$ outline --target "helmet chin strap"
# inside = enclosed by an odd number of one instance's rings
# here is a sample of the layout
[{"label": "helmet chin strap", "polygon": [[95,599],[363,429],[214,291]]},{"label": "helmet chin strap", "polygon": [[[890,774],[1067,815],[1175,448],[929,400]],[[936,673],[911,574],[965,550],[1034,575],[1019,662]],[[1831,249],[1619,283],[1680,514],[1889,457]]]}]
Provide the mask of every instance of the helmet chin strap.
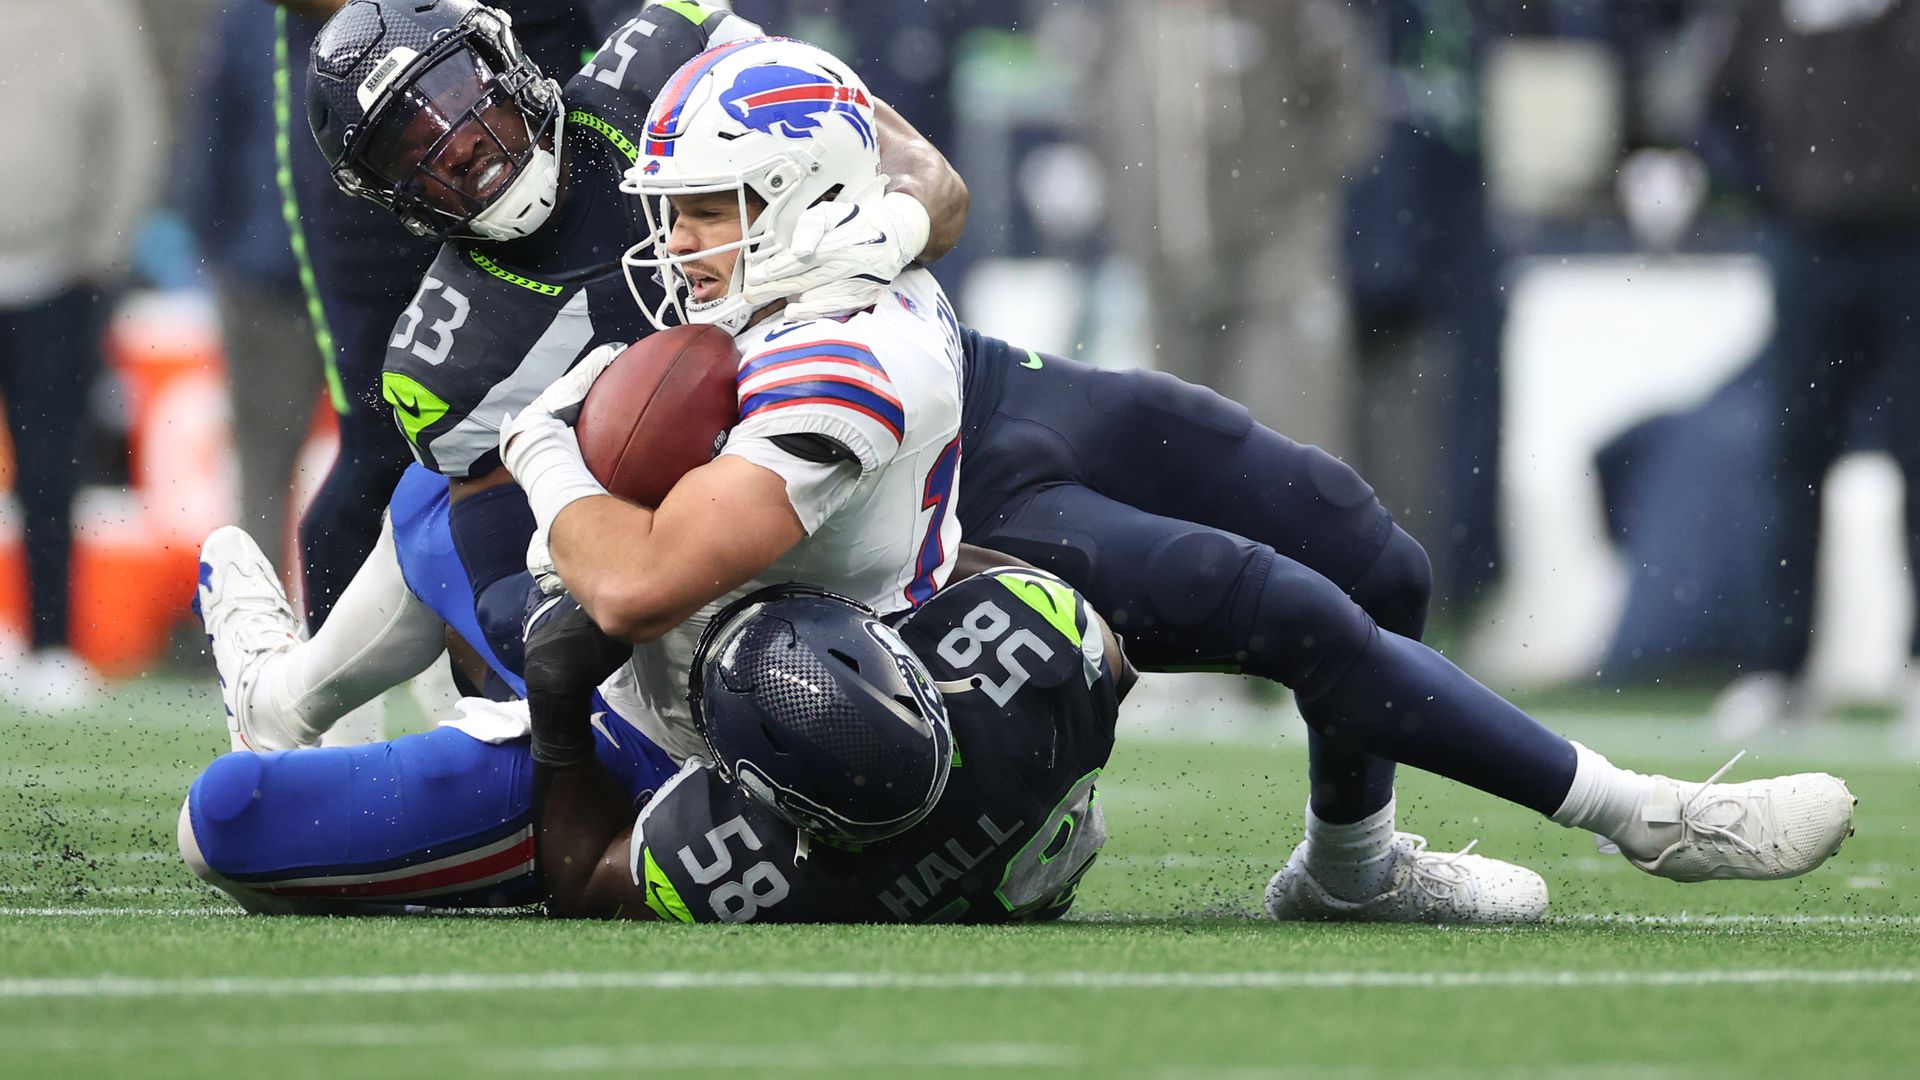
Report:
[{"label": "helmet chin strap", "polygon": [[511,240],[529,235],[541,227],[549,217],[557,200],[559,184],[559,157],[565,122],[563,114],[556,117],[552,131],[552,149],[537,147],[517,176],[486,210],[472,219],[465,228],[476,236],[490,240]]}]

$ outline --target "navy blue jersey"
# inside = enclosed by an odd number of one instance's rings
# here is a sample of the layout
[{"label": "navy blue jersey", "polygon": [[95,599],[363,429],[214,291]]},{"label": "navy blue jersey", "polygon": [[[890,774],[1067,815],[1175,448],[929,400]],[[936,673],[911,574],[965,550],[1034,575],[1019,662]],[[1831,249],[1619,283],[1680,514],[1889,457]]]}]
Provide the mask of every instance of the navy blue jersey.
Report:
[{"label": "navy blue jersey", "polygon": [[651,330],[630,293],[618,259],[638,231],[618,185],[636,153],[636,139],[656,94],[681,65],[713,44],[760,33],[758,26],[712,6],[680,0],[653,6],[615,30],[597,54],[564,85],[564,192],[549,221],[531,237],[502,242],[455,240],[443,245],[388,342],[381,391],[420,463],[451,478],[477,477],[498,468],[498,428],[504,414],[518,412],[585,353],[602,344],[633,342]]},{"label": "navy blue jersey", "polygon": [[904,641],[923,659],[944,694],[956,746],[945,792],[927,818],[904,834],[857,850],[812,842],[696,759],[657,792],[636,823],[630,852],[634,879],[660,918],[689,922],[1002,922],[1057,917],[1071,904],[1075,887],[1105,842],[1106,828],[1094,784],[1111,751],[1117,702],[1115,678],[1104,659],[1103,635],[1084,600],[1051,574],[1004,568],[968,578],[939,593],[898,626]]}]

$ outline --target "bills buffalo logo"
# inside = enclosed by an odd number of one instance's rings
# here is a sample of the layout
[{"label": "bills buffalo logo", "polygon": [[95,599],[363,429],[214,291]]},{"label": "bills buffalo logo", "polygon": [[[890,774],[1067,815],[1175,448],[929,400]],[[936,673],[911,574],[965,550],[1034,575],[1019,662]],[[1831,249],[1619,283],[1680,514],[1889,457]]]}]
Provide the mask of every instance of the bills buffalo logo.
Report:
[{"label": "bills buffalo logo", "polygon": [[651,160],[643,167],[642,171],[644,175],[651,176],[658,174],[661,168],[661,161],[657,160]]},{"label": "bills buffalo logo", "polygon": [[728,115],[751,129],[788,138],[809,139],[827,118],[838,116],[853,126],[865,146],[875,146],[870,100],[862,90],[835,82],[821,73],[785,65],[771,64],[745,69],[719,100]]}]

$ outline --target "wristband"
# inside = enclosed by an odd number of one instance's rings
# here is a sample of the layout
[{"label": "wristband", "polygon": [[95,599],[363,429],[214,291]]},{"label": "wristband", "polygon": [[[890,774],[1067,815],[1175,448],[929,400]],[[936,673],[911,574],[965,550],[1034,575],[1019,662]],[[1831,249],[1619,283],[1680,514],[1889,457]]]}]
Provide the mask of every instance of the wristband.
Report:
[{"label": "wristband", "polygon": [[512,420],[508,426],[509,435],[502,448],[502,462],[526,494],[537,528],[547,530],[562,509],[580,499],[609,494],[592,475],[583,461],[573,429],[551,415],[537,413]]},{"label": "wristband", "polygon": [[925,249],[930,238],[932,224],[929,211],[918,199],[907,193],[895,191],[886,193],[881,200],[887,211],[886,216],[900,232],[898,239],[901,252],[907,255],[906,263],[910,265]]}]

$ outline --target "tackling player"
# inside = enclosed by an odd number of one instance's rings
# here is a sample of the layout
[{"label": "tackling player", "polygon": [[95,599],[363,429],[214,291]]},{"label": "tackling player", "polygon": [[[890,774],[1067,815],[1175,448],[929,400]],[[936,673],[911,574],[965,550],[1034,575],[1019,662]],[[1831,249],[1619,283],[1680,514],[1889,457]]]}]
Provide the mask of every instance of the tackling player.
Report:
[{"label": "tackling player", "polygon": [[553,915],[704,921],[991,922],[1060,916],[1107,835],[1094,785],[1111,747],[1116,707],[1133,679],[1115,640],[1085,602],[1050,574],[996,565],[992,552],[964,554],[966,577],[893,627],[858,604],[806,586],[772,586],[731,605],[701,637],[690,679],[701,751],[676,772],[658,749],[604,708],[592,688],[628,651],[598,630],[570,597],[556,596],[532,619],[527,647],[532,743],[526,714],[472,701],[458,725],[370,746],[220,758],[195,783],[179,823],[181,851],[195,873],[256,913],[385,914],[402,905],[439,908],[547,903]]},{"label": "tackling player", "polygon": [[[1835,850],[1850,824],[1852,800],[1838,780],[1821,775],[1735,785],[1691,784],[1630,773],[1546,730],[1414,640],[1425,614],[1426,560],[1356,475],[1335,460],[1257,426],[1233,403],[1163,376],[1103,374],[1056,358],[1025,354],[967,332],[968,486],[960,511],[976,534],[1080,583],[1136,642],[1142,667],[1215,664],[1276,678],[1294,687],[1313,734],[1308,838],[1270,886],[1269,907],[1277,917],[1490,918],[1545,905],[1538,877],[1491,860],[1429,854],[1394,828],[1390,760],[1402,760],[1466,782],[1573,825],[1613,836],[1642,868],[1669,876],[1783,877],[1811,869]],[[1203,470],[1232,482],[1194,483]]]},{"label": "tackling player", "polygon": [[539,849],[556,914],[686,921],[883,922],[992,922],[1059,917],[1107,836],[1094,785],[1112,747],[1115,710],[1131,679],[1117,644],[1085,602],[1051,574],[1002,567],[951,585],[892,629],[857,603],[806,587],[780,586],[751,594],[718,615],[701,638],[692,669],[693,714],[706,746],[635,816],[594,754],[589,704],[597,628],[570,599],[557,598],[528,636],[535,786],[542,792]]},{"label": "tackling player", "polygon": [[[532,526],[526,502],[499,465],[499,426],[598,345],[629,343],[652,329],[631,301],[618,261],[636,228],[618,184],[639,151],[637,135],[656,95],[679,65],[710,48],[760,35],[758,26],[713,5],[680,0],[654,5],[614,31],[600,50],[563,88],[540,73],[499,14],[470,0],[353,0],[328,22],[314,41],[308,85],[308,120],[341,188],[388,208],[410,231],[446,240],[390,338],[381,388],[419,462],[452,483],[415,469],[401,483],[424,494],[402,500],[421,514],[391,520],[402,549],[446,517],[493,648],[516,652],[525,598],[524,551]],[[942,157],[885,104],[873,101],[871,125],[890,192],[873,191],[859,228],[824,234],[818,223],[839,218],[824,206],[794,224],[809,263],[773,265],[779,279],[758,285],[768,299],[813,290],[828,297],[851,274],[830,252],[857,245],[861,267],[890,280],[923,250],[930,259],[952,247],[965,216],[966,189]],[[285,702],[302,695],[303,687],[268,687]]]}]

